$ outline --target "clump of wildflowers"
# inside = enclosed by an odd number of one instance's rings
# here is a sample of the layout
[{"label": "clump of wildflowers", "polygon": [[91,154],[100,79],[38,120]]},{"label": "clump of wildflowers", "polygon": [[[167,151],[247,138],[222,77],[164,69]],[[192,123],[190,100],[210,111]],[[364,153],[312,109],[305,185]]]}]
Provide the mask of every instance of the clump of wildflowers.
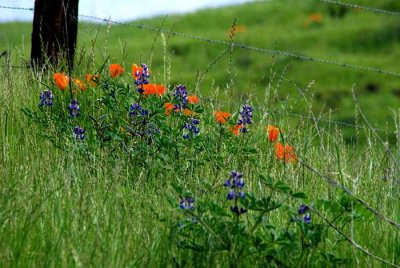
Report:
[{"label": "clump of wildflowers", "polygon": [[74,130],[73,131],[75,140],[84,140],[85,138],[85,130],[82,128],[78,126],[75,126]]},{"label": "clump of wildflowers", "polygon": [[54,97],[51,91],[49,90],[45,90],[40,93],[40,102],[39,107],[42,108],[44,106],[51,106],[53,105],[53,101]]},{"label": "clump of wildflowers", "polygon": [[237,125],[241,126],[240,131],[242,133],[247,133],[248,131],[247,125],[248,125],[252,124],[253,108],[249,105],[245,104],[247,105],[243,105],[240,111],[240,116]]},{"label": "clump of wildflowers", "polygon": [[200,120],[195,118],[190,118],[188,122],[184,124],[184,131],[183,138],[188,139],[191,137],[189,136],[196,136],[199,134],[200,130],[198,126],[200,122]]},{"label": "clump of wildflowers", "polygon": [[150,71],[147,65],[145,64],[141,64],[141,67],[139,67],[135,64],[133,64],[132,67],[132,75],[135,80],[135,84],[137,87],[138,92],[141,94],[143,94],[144,90],[143,86],[149,83],[148,80],[148,79],[150,76]]},{"label": "clump of wildflowers", "polygon": [[245,208],[239,208],[238,203],[238,199],[241,198],[245,198],[245,195],[243,191],[243,188],[245,184],[243,178],[243,174],[239,172],[232,170],[229,179],[225,180],[224,186],[230,188],[230,190],[227,196],[228,201],[229,200],[234,200],[235,202],[234,206],[231,207],[231,211],[238,215],[239,216],[247,211]]},{"label": "clump of wildflowers", "polygon": [[68,108],[70,109],[70,113],[71,117],[75,117],[80,116],[80,109],[79,102],[75,99],[73,99],[69,105]]}]

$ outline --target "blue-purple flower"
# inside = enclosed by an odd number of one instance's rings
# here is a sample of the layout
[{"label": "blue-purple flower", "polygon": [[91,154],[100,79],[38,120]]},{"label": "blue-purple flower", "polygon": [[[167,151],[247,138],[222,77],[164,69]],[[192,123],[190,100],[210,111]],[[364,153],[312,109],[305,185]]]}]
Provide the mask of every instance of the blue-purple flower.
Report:
[{"label": "blue-purple flower", "polygon": [[179,207],[184,210],[188,210],[187,209],[193,210],[194,208],[194,199],[190,197],[184,197],[186,198],[181,198],[180,205]]},{"label": "blue-purple flower", "polygon": [[74,137],[77,140],[84,140],[85,138],[85,130],[82,128],[78,126],[75,126],[74,131],[73,129]]},{"label": "blue-purple flower", "polygon": [[298,216],[299,214],[298,221],[303,222],[307,224],[310,224],[311,222],[311,214],[309,212],[310,208],[307,205],[303,204],[299,207],[298,212]]},{"label": "blue-purple flower", "polygon": [[196,136],[199,134],[200,130],[198,126],[200,124],[200,120],[195,118],[189,118],[189,121],[185,123],[183,128],[184,130],[183,138],[188,139],[191,137],[189,136]]},{"label": "blue-purple flower", "polygon": [[231,211],[239,215],[240,215],[248,211],[244,208],[239,208],[238,205],[238,199],[243,198],[245,198],[245,194],[243,190],[245,184],[243,178],[243,174],[239,172],[232,170],[230,176],[224,183],[224,186],[230,189],[228,193],[227,198],[229,200],[233,200],[235,201],[235,205],[231,207]]},{"label": "blue-purple flower", "polygon": [[136,103],[132,103],[129,110],[129,114],[132,118],[133,119],[132,124],[136,126],[137,125],[140,123],[143,125],[145,125],[147,124],[147,120],[149,116],[149,110],[143,109],[140,104]]},{"label": "blue-purple flower", "polygon": [[49,90],[45,90],[40,93],[40,102],[39,107],[42,108],[44,106],[51,106],[53,105],[53,101],[54,97],[51,91]]},{"label": "blue-purple flower", "polygon": [[252,124],[253,110],[253,108],[249,105],[245,104],[247,105],[243,105],[239,113],[239,119],[237,125],[240,125],[241,127],[240,129],[241,133],[247,133],[248,131],[248,130],[247,126],[251,124]]},{"label": "blue-purple flower", "polygon": [[70,113],[71,117],[75,117],[80,116],[80,111],[79,102],[75,99],[73,99],[69,105],[68,108],[70,109]]},{"label": "blue-purple flower", "polygon": [[178,104],[175,104],[174,106],[174,110],[179,109],[179,111],[184,111],[182,110],[186,108],[186,104],[188,103],[188,94],[185,86],[181,84],[179,84],[176,88],[174,93],[173,94]]},{"label": "blue-purple flower", "polygon": [[143,85],[148,84],[148,79],[150,76],[150,71],[147,65],[145,64],[141,64],[141,67],[139,67],[135,64],[133,64],[132,67],[132,74],[135,80],[135,83],[137,87],[138,92],[141,94],[144,92]]}]

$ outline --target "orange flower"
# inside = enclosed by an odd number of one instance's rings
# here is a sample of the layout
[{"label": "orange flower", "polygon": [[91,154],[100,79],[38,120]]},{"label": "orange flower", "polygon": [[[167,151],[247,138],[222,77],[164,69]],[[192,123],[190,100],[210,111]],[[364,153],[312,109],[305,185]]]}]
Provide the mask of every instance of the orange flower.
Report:
[{"label": "orange flower", "polygon": [[170,111],[172,111],[174,107],[174,104],[168,102],[164,104],[165,110],[165,114],[168,116],[170,116]]},{"label": "orange flower", "polygon": [[96,81],[97,83],[99,79],[99,75],[97,74],[94,75],[88,74],[85,75],[85,79],[91,86],[95,87],[97,85]]},{"label": "orange flower", "polygon": [[77,87],[82,91],[80,92],[84,92],[87,88],[87,85],[82,81],[78,79],[74,79],[74,82]]},{"label": "orange flower", "polygon": [[109,67],[111,77],[116,77],[120,75],[124,72],[124,70],[121,66],[120,64],[111,64]]},{"label": "orange flower", "polygon": [[287,162],[297,162],[297,157],[293,149],[293,147],[287,144],[284,146],[281,142],[280,144],[279,142],[275,144],[275,152],[277,160],[281,160],[284,159],[286,163]]},{"label": "orange flower", "polygon": [[67,76],[63,73],[55,73],[54,72],[53,77],[58,88],[62,90],[65,90],[69,83],[69,77]]},{"label": "orange flower", "polygon": [[297,157],[292,147],[293,146],[291,146],[287,144],[285,147],[285,161],[288,162],[293,162],[291,163],[297,162]]},{"label": "orange flower", "polygon": [[275,142],[279,136],[280,132],[279,128],[278,128],[274,126],[270,125],[267,127],[267,131],[269,136],[269,141],[271,142]]},{"label": "orange flower", "polygon": [[188,103],[193,104],[195,104],[199,102],[199,98],[197,96],[193,95],[188,95],[187,97],[188,99]]},{"label": "orange flower", "polygon": [[152,94],[160,96],[160,95],[164,94],[166,90],[164,86],[156,84],[144,84],[143,87],[143,93],[146,95],[152,95]]},{"label": "orange flower", "polygon": [[225,124],[227,120],[228,120],[231,115],[229,112],[217,111],[215,111],[214,114],[217,122],[221,124]]},{"label": "orange flower", "polygon": [[318,24],[322,23],[322,15],[318,13],[313,13],[309,14],[309,17],[308,17],[310,21],[316,23],[320,23]]},{"label": "orange flower", "polygon": [[138,74],[141,74],[143,72],[143,68],[136,65],[137,64],[132,64],[132,75],[134,79],[138,78]]},{"label": "orange flower", "polygon": [[190,110],[191,109],[186,108],[183,110],[183,114],[187,116],[191,116],[192,117],[197,115],[199,114],[195,112]]},{"label": "orange flower", "polygon": [[233,132],[232,133],[236,136],[238,136],[240,132],[240,130],[242,126],[243,125],[240,125],[236,124],[235,126],[231,127],[229,127],[229,130]]}]

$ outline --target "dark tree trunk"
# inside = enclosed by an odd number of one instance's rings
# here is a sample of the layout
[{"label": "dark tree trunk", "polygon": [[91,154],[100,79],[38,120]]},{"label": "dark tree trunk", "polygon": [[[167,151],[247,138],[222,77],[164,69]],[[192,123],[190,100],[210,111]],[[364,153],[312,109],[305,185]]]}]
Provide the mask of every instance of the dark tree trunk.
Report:
[{"label": "dark tree trunk", "polygon": [[68,68],[72,70],[77,37],[78,17],[78,0],[35,0],[31,50],[31,66],[35,68],[41,68],[45,67],[49,64],[56,66],[66,63]]}]

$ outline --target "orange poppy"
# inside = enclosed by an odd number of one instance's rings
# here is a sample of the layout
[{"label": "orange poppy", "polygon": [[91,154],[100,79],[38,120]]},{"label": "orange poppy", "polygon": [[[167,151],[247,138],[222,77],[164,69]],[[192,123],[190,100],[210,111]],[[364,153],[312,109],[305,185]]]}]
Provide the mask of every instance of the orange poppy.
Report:
[{"label": "orange poppy", "polygon": [[188,100],[188,103],[193,104],[197,104],[199,102],[199,98],[197,96],[193,95],[189,95],[187,96]]},{"label": "orange poppy", "polygon": [[168,116],[170,116],[170,111],[172,111],[174,107],[174,104],[168,102],[164,104],[165,110],[165,114]]},{"label": "orange poppy", "polygon": [[275,144],[275,152],[277,160],[285,160],[285,162],[297,162],[297,157],[293,149],[293,147],[287,144],[284,146],[281,142],[280,144],[279,142]]},{"label": "orange poppy", "polygon": [[98,79],[99,81],[99,75],[97,74],[94,75],[88,74],[85,75],[85,79],[91,86],[95,87],[97,84]]},{"label": "orange poppy", "polygon": [[80,92],[84,92],[87,88],[87,85],[82,81],[78,79],[74,79],[74,82],[77,87],[82,91]]},{"label": "orange poppy", "polygon": [[143,87],[143,93],[146,95],[152,95],[152,94],[160,96],[165,93],[166,90],[164,86],[156,84],[144,84]]},{"label": "orange poppy", "polygon": [[124,72],[124,70],[121,66],[120,64],[111,64],[109,67],[111,77],[116,77],[120,75]]},{"label": "orange poppy", "polygon": [[60,90],[65,90],[69,83],[69,77],[67,76],[63,73],[55,73],[54,72],[53,77],[57,86]]},{"label": "orange poppy", "polygon": [[232,113],[220,111],[215,111],[214,114],[217,122],[221,124],[225,124],[228,119],[230,118],[231,114]]},{"label": "orange poppy", "polygon": [[278,128],[274,126],[270,125],[267,127],[268,137],[270,142],[274,142],[278,139],[280,132],[279,128]]}]

